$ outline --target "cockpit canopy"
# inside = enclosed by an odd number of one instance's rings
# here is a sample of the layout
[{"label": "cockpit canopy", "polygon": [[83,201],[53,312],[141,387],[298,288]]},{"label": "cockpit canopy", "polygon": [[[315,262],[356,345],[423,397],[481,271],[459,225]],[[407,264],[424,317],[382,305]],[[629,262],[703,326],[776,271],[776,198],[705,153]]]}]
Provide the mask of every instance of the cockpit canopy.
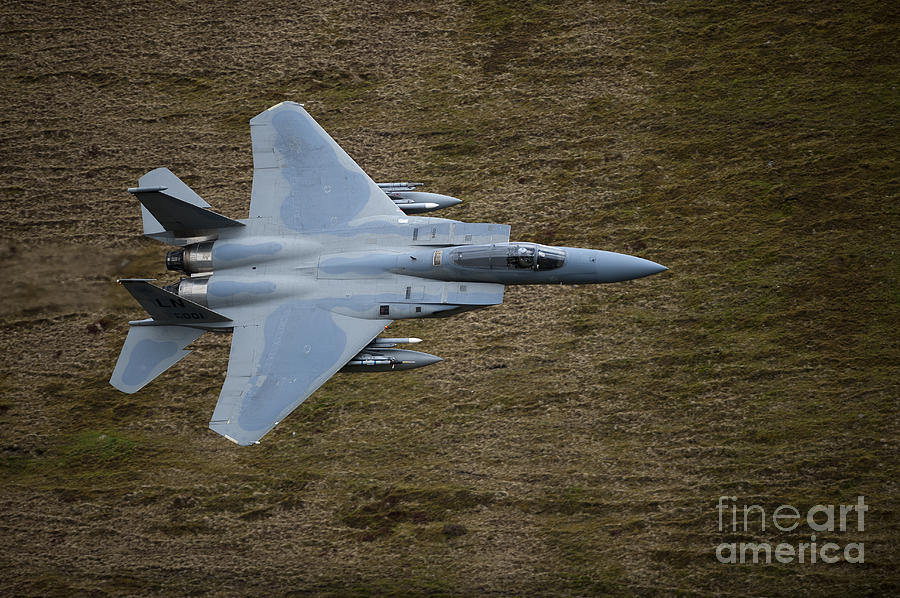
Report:
[{"label": "cockpit canopy", "polygon": [[451,251],[452,264],[468,268],[495,269],[526,269],[540,271],[555,269],[563,265],[566,257],[564,250],[558,248],[530,243],[511,243],[507,244],[482,245],[456,248]]}]

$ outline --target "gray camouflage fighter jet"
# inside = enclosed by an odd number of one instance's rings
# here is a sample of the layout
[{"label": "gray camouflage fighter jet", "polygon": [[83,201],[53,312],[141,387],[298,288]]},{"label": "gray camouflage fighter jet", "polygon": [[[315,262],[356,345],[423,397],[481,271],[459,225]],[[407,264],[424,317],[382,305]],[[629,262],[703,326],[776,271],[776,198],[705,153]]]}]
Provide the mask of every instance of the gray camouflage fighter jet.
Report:
[{"label": "gray camouflage fighter jet", "polygon": [[133,394],[188,354],[184,348],[206,332],[233,332],[226,377],[209,428],[240,445],[255,444],[335,373],[404,370],[439,362],[439,357],[395,347],[420,340],[376,337],[395,319],[446,316],[502,303],[505,284],[600,283],[629,280],[660,272],[667,268],[641,258],[605,251],[509,242],[509,226],[409,215],[459,204],[455,198],[415,190],[420,183],[374,183],[299,104],[284,101],[250,120],[254,170],[249,219],[233,220],[209,210],[209,205],[166,168],[155,169],[139,179],[139,186],[128,190],[141,202],[144,235],[179,248],[166,254],[166,267],[188,275],[175,284],[160,288],[143,279],[119,280],[152,317],[133,322],[109,383],[124,392]]}]

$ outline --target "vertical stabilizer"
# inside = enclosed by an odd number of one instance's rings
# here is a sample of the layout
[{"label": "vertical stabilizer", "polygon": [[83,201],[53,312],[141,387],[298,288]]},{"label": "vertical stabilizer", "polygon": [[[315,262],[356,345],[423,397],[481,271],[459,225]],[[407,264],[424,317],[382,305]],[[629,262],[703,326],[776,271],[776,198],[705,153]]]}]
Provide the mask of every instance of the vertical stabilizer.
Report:
[{"label": "vertical stabilizer", "polygon": [[139,179],[139,186],[128,189],[141,203],[144,235],[169,244],[180,245],[195,241],[194,237],[215,237],[216,229],[243,225],[244,224],[213,212],[205,201],[170,171],[165,168],[158,168],[148,173]]},{"label": "vertical stabilizer", "polygon": [[[207,208],[211,206],[167,168],[157,168],[143,175],[138,182],[138,187],[144,188],[155,187],[162,187],[166,189],[167,194],[183,201],[202,208]],[[142,204],[143,231],[145,235],[164,233],[166,229],[157,221],[146,207]]]}]

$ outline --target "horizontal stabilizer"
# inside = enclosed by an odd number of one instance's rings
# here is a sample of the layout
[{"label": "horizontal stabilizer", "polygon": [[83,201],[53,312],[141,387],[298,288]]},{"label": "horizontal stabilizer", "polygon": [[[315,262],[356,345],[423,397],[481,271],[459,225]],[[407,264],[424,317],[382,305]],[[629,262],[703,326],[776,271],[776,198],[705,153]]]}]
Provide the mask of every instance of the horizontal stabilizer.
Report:
[{"label": "horizontal stabilizer", "polygon": [[150,284],[147,279],[121,279],[117,282],[125,287],[155,321],[160,322],[170,322],[174,325],[199,325],[232,321],[225,316],[187,299],[163,289]]},{"label": "horizontal stabilizer", "polygon": [[171,232],[173,237],[188,237],[204,235],[215,229],[234,226],[244,226],[241,223],[211,211],[208,204],[168,169],[160,168],[152,171],[140,178],[138,187],[128,189],[142,204],[144,234],[156,238]]},{"label": "horizontal stabilizer", "polygon": [[185,347],[204,334],[203,330],[181,326],[139,326],[131,327],[109,383],[122,392],[133,394],[190,353]]}]

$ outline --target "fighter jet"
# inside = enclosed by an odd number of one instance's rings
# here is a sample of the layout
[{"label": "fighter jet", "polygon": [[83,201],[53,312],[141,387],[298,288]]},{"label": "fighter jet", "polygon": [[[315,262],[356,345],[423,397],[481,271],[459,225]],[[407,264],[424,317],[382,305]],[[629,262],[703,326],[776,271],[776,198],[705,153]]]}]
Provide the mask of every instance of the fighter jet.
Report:
[{"label": "fighter jet", "polygon": [[397,347],[420,339],[377,337],[394,319],[446,317],[502,303],[505,284],[606,283],[639,278],[666,270],[664,266],[638,257],[598,250],[509,241],[509,225],[466,222],[410,215],[459,204],[458,198],[416,191],[421,183],[375,183],[314,120],[299,103],[282,102],[250,120],[254,169],[249,218],[235,220],[219,214],[168,169],[158,168],[140,178],[138,187],[127,189],[140,202],[145,236],[179,248],[166,254],[167,269],[184,273],[179,282],[159,288],[146,279],[119,280],[151,317],[133,321],[109,383],[126,394],[136,392],[190,353],[185,348],[206,332],[232,333],[227,374],[208,427],[239,445],[255,444],[335,373],[404,370],[437,363],[440,357]]}]

